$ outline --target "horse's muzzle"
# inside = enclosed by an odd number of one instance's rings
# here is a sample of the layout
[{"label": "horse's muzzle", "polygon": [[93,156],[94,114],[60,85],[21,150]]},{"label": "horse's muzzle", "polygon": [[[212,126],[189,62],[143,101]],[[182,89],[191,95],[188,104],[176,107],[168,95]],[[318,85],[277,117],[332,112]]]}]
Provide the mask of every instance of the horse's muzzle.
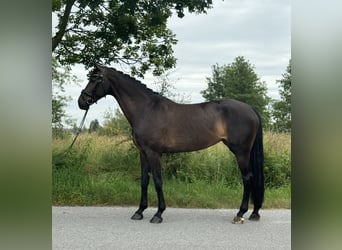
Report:
[{"label": "horse's muzzle", "polygon": [[78,100],[78,105],[80,109],[84,110],[88,110],[90,105],[83,97],[84,96],[80,96]]}]

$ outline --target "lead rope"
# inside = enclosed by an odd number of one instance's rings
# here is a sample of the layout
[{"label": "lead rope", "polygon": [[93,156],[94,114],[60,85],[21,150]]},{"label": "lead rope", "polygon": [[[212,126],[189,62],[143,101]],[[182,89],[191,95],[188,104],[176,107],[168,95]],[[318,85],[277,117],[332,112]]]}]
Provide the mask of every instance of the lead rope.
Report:
[{"label": "lead rope", "polygon": [[62,166],[63,164],[63,160],[66,155],[70,152],[71,152],[71,149],[75,142],[79,134],[81,133],[84,123],[88,111],[87,109],[83,117],[80,125],[77,131],[76,135],[74,139],[70,145],[66,150],[61,153],[58,154],[53,157],[52,162],[53,168],[57,168],[56,169]]},{"label": "lead rope", "polygon": [[79,127],[77,131],[76,135],[70,146],[68,147],[67,151],[69,151],[71,149],[75,142],[78,136],[81,132],[84,124],[85,119],[89,109],[87,109],[83,117]]}]

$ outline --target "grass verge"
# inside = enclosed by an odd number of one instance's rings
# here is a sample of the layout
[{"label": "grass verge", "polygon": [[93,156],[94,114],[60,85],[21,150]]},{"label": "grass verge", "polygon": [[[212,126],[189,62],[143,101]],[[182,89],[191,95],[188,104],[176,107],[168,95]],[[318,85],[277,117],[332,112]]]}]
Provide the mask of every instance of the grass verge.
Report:
[{"label": "grass verge", "polygon": [[[65,169],[53,175],[53,194],[52,196],[54,205],[82,205],[86,206],[121,205],[138,205],[140,198],[140,181],[118,173],[92,175],[75,171],[69,171],[69,169]],[[204,181],[198,181],[191,183],[187,183],[174,179],[174,180],[164,180],[164,194],[167,206],[174,207],[197,208],[238,208],[241,202],[243,187],[241,186],[230,187],[221,182],[214,182],[209,184]],[[270,188],[265,190],[265,197],[264,208],[291,208],[291,190],[290,186],[284,186],[279,188]],[[157,199],[153,184],[151,180],[148,197],[150,206],[157,206]]]}]

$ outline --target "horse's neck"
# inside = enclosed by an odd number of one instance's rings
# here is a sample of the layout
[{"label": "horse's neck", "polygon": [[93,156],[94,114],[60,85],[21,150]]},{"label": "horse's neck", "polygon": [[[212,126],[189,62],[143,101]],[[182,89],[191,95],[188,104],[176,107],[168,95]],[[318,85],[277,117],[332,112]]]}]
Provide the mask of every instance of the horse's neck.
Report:
[{"label": "horse's neck", "polygon": [[144,112],[144,109],[148,104],[151,100],[151,95],[138,88],[131,88],[131,86],[125,86],[125,84],[121,84],[120,88],[116,89],[117,88],[113,87],[113,95],[116,99],[119,104],[119,105],[130,124],[133,126],[138,123],[142,113]]}]

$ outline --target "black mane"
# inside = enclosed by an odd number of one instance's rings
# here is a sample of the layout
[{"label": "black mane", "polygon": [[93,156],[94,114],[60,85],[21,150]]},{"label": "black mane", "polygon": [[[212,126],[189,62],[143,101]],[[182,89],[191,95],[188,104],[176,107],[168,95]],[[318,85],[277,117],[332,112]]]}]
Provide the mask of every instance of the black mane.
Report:
[{"label": "black mane", "polygon": [[157,92],[156,92],[149,88],[139,80],[138,80],[131,76],[125,73],[114,68],[109,68],[108,66],[107,70],[108,69],[115,72],[113,73],[117,73],[119,74],[125,78],[130,80],[134,82],[139,89],[149,92],[152,94],[158,95],[161,96],[161,94]]}]

